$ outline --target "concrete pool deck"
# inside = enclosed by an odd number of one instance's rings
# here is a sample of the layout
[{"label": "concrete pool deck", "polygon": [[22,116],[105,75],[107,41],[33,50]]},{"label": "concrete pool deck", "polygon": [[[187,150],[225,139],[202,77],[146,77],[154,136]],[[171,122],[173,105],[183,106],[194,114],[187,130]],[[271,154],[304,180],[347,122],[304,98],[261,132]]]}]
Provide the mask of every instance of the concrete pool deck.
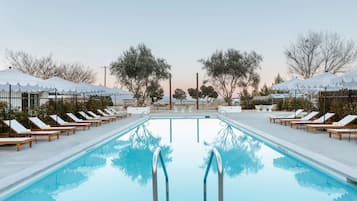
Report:
[{"label": "concrete pool deck", "polygon": [[68,136],[64,135],[60,136],[59,140],[55,140],[48,142],[46,137],[38,139],[37,143],[33,141],[33,145],[31,149],[27,145],[23,145],[21,151],[17,152],[15,146],[0,146],[0,162],[1,166],[0,171],[0,195],[10,188],[38,174],[43,172],[59,163],[87,150],[111,137],[136,125],[147,119],[147,117],[143,117],[140,115],[136,116],[133,116],[126,118],[97,127],[92,127],[88,130],[82,131],[77,131],[75,135],[72,134]]},{"label": "concrete pool deck", "polygon": [[[49,143],[45,139],[33,144],[33,148],[29,149],[25,144],[20,152],[16,152],[15,146],[0,146],[0,194],[10,187],[14,186],[25,179],[31,178],[35,175],[42,172],[43,170],[86,150],[126,129],[127,129],[147,119],[147,117],[137,116],[133,116],[98,127],[93,127],[87,131],[79,131],[77,134],[68,136],[61,136],[59,140],[55,140]],[[277,141],[284,141],[285,144],[290,144],[291,147],[295,148],[297,153],[300,151],[310,154],[311,160],[315,157],[322,159],[319,163],[329,163],[342,171],[347,170],[346,175],[352,175],[354,179],[357,174],[357,162],[354,155],[357,151],[357,140],[352,139],[351,141],[345,140],[340,141],[335,138],[329,138],[325,131],[317,134],[309,133],[302,129],[298,129],[292,128],[278,124],[270,124],[268,117],[273,114],[284,114],[282,113],[256,112],[249,111],[243,111],[242,113],[222,115],[235,123],[241,124],[259,135],[264,135],[272,137]],[[151,114],[152,117],[164,117],[171,116],[176,117],[203,116],[208,115],[215,117],[218,113],[201,111],[190,113],[172,113],[168,112]]]}]

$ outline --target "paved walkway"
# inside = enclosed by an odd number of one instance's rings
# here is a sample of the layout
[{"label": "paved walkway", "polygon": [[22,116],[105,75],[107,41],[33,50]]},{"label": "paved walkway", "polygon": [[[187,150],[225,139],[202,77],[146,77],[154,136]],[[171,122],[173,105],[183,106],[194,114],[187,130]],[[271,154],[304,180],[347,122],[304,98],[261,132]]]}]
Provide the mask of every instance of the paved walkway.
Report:
[{"label": "paved walkway", "polygon": [[65,155],[66,152],[75,148],[78,148],[78,150],[87,148],[94,144],[104,140],[116,134],[122,128],[142,118],[137,116],[135,117],[130,117],[97,127],[91,127],[91,129],[84,131],[77,131],[76,134],[67,136],[65,135],[61,135],[59,140],[54,139],[50,142],[48,142],[46,137],[38,139],[37,143],[33,142],[33,147],[30,149],[27,145],[23,145],[21,151],[17,152],[15,146],[0,146],[0,162],[1,166],[0,171],[0,181],[6,177],[13,175],[21,171],[25,171],[34,167],[51,159],[55,159]]}]

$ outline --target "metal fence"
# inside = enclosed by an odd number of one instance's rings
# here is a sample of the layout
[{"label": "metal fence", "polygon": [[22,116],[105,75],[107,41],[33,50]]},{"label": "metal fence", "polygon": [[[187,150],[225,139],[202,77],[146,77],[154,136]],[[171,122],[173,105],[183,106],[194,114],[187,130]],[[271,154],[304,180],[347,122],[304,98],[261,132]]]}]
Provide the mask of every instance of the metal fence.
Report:
[{"label": "metal fence", "polygon": [[349,114],[353,114],[356,115],[357,113],[357,90],[349,90],[345,89],[347,90],[333,91],[321,91],[319,95],[319,106],[321,112],[332,112],[336,113],[335,119],[340,119]]},{"label": "metal fence", "polygon": [[[9,93],[5,92],[0,92],[0,120],[15,119],[22,123],[25,127],[30,128],[34,128],[34,126],[28,119],[28,117],[33,116],[37,116],[44,120],[51,125],[55,123],[47,116],[53,114],[58,114],[64,119],[68,120],[65,114],[67,112],[71,112],[76,113],[79,111],[87,111],[87,109],[92,109],[103,108],[107,106],[112,104],[111,100],[107,97],[99,96],[81,96],[77,95],[69,96],[62,96],[60,95],[56,97],[50,94],[38,93],[30,93],[12,92],[11,96],[10,98]],[[9,129],[1,120],[0,122],[0,133],[9,133]]]}]

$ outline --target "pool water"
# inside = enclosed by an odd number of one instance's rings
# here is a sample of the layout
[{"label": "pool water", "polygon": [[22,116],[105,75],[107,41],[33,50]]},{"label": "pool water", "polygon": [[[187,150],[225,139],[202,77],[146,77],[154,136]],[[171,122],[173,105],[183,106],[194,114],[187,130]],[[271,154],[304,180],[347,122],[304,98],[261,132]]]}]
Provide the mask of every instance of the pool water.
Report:
[{"label": "pool water", "polygon": [[[216,119],[151,119],[145,123],[85,154],[12,194],[3,200],[12,201],[29,201],[72,200],[141,201],[152,200],[151,160],[156,147],[160,146],[169,176],[170,201],[179,201],[188,200],[192,201],[203,200],[203,177],[211,148],[216,146],[222,157],[224,172],[224,200],[229,201],[243,200],[248,201],[302,201],[357,201],[357,187],[331,176],[261,142],[228,124]],[[213,163],[208,179],[208,200],[217,200],[218,194],[216,163]],[[159,200],[165,200],[164,177],[160,166],[158,170],[159,192]]]}]

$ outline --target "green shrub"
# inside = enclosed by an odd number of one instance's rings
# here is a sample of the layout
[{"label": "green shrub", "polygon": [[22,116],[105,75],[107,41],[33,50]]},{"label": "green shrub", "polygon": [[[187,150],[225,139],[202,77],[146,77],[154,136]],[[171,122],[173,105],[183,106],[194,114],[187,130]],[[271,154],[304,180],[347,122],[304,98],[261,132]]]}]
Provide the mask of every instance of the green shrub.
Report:
[{"label": "green shrub", "polygon": [[306,111],[311,111],[317,108],[315,107],[314,107],[312,102],[304,98],[296,98],[296,101],[294,97],[290,97],[290,98],[284,100],[284,99],[275,100],[273,104],[277,104],[277,110],[282,110],[293,111],[295,108],[298,109],[302,108],[303,109]]},{"label": "green shrub", "polygon": [[19,122],[24,126],[28,128],[31,128],[32,126],[29,121],[28,118],[29,117],[31,116],[26,112],[18,111],[19,112],[14,112],[12,116],[14,117],[11,119],[15,119]]},{"label": "green shrub", "polygon": [[272,100],[270,99],[266,100],[253,100],[251,101],[254,108],[254,105],[272,105]]}]

